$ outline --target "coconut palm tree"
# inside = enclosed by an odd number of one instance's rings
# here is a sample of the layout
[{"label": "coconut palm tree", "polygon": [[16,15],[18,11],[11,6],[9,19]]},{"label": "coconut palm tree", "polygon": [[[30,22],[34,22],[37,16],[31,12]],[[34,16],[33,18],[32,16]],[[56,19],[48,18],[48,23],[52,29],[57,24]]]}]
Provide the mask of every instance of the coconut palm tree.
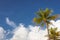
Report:
[{"label": "coconut palm tree", "polygon": [[48,35],[50,35],[50,39],[55,40],[60,40],[60,39],[58,39],[60,35],[59,31],[57,31],[57,28],[53,28],[49,29],[50,34]]},{"label": "coconut palm tree", "polygon": [[[48,32],[48,35],[49,35],[49,27],[48,27],[49,25],[48,24],[51,24],[49,21],[51,20],[55,20],[57,18],[57,15],[51,15],[52,12],[52,10],[48,9],[47,7],[45,10],[41,9],[38,12],[36,12],[36,17],[33,18],[33,20],[36,24],[39,24],[41,25],[44,26],[45,23]],[[49,40],[50,40],[50,37]],[[48,36],[49,37],[49,36]]]}]

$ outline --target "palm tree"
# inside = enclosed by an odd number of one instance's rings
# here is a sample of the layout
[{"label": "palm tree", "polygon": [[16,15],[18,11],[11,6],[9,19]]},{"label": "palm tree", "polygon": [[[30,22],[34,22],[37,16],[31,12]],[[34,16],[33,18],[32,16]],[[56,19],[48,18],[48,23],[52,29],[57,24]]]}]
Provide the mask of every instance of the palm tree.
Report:
[{"label": "palm tree", "polygon": [[[45,10],[41,9],[36,13],[36,17],[34,17],[33,21],[37,24],[39,24],[43,26],[44,26],[45,23],[48,33],[48,37],[49,35],[49,27],[48,26],[50,25],[47,25],[51,23],[48,21],[52,20],[55,20],[57,17],[57,15],[51,15],[52,12],[53,11],[47,8]],[[50,40],[50,38],[48,39]]]},{"label": "palm tree", "polygon": [[50,35],[50,39],[55,40],[60,40],[60,39],[57,38],[60,36],[60,34],[58,30],[57,32],[57,28],[52,28],[50,29],[49,30],[50,34],[48,35]]}]

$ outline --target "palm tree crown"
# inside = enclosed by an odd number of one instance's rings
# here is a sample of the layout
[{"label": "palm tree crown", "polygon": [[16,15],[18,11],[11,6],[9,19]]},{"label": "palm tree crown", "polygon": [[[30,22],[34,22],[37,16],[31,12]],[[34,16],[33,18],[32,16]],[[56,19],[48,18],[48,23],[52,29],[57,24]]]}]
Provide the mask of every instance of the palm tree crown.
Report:
[{"label": "palm tree crown", "polygon": [[55,20],[57,17],[57,15],[51,15],[52,11],[51,9],[50,11],[47,7],[46,10],[44,10],[40,9],[36,14],[37,16],[32,20],[37,24],[45,25],[43,24],[45,23],[49,23],[47,24],[51,23],[49,21],[51,20]]},{"label": "palm tree crown", "polygon": [[[58,39],[60,36],[60,32],[56,30],[58,29],[56,28],[53,28],[49,29],[50,34],[48,35],[50,35],[50,39],[55,40],[53,39],[57,40],[58,40]],[[60,40],[60,39],[59,38],[59,40]]]}]

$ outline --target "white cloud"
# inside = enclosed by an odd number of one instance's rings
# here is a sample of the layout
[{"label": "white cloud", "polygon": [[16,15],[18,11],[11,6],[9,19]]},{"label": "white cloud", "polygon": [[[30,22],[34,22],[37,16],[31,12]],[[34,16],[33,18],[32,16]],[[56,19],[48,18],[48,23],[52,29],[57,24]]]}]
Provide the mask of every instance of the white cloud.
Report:
[{"label": "white cloud", "polygon": [[54,21],[55,20],[51,20],[50,22],[54,25],[49,25],[49,28],[53,27],[51,28],[56,28],[57,26],[58,30],[56,31],[60,31],[60,20]]},{"label": "white cloud", "polygon": [[34,27],[30,25],[29,28],[26,28],[22,25],[19,26],[19,27],[15,29],[14,34],[14,36],[10,39],[13,40],[47,40],[46,36],[45,38],[46,32],[46,30],[37,30],[40,28],[37,26]]},{"label": "white cloud", "polygon": [[12,21],[10,21],[8,17],[6,19],[6,23],[11,26],[15,28],[16,26],[17,28],[16,24]]},{"label": "white cloud", "polygon": [[[45,29],[45,30],[42,30],[42,29],[41,30],[39,26],[32,26],[32,25],[29,25],[28,28],[25,28],[23,24],[21,24],[14,30],[14,34],[13,37],[11,38],[11,40],[47,40],[48,38],[44,36],[47,35],[47,30]],[[53,27],[54,28],[57,27],[60,32],[60,28],[59,25],[60,25],[60,20],[54,21],[52,19],[50,22],[52,22],[53,25],[49,25],[49,28]],[[40,30],[39,29],[40,29]]]},{"label": "white cloud", "polygon": [[[32,25],[29,25],[27,29],[23,24],[20,23],[19,26],[16,27],[16,24],[13,21],[11,21],[8,18],[6,18],[6,21],[8,25],[15,27],[15,29],[13,29],[13,34],[14,34],[13,37],[10,39],[9,40],[47,40],[48,38],[45,35],[47,35],[47,30],[45,29],[45,30],[40,29],[40,26],[32,26]],[[53,27],[52,28],[54,28],[57,27],[59,32],[60,31],[60,20],[57,20],[57,21],[52,20],[50,22],[52,22],[53,25],[49,25],[49,28]],[[40,29],[40,30],[39,29]]]},{"label": "white cloud", "polygon": [[20,26],[19,24],[19,28],[18,26],[14,31],[14,35],[11,40],[27,40],[27,36],[28,32],[27,28],[26,28],[21,24]]},{"label": "white cloud", "polygon": [[6,37],[5,36],[6,31],[1,27],[0,28],[0,40],[5,40]]},{"label": "white cloud", "polygon": [[47,35],[47,31],[45,30],[38,30],[40,29],[39,26],[34,26],[36,27],[30,26],[30,30],[31,30],[28,35],[28,40],[47,40],[47,37],[44,36]]}]

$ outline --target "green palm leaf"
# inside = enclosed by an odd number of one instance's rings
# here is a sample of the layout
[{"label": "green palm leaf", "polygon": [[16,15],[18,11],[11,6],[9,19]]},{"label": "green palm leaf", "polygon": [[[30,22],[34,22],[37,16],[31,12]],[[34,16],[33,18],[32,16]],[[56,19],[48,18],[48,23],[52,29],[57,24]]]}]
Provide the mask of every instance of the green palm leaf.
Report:
[{"label": "green palm leaf", "polygon": [[57,16],[59,15],[52,15],[54,16],[50,16],[46,19],[50,20],[54,20],[59,17]]},{"label": "green palm leaf", "polygon": [[40,24],[42,22],[42,18],[36,18],[36,16],[33,20],[36,24]]},{"label": "green palm leaf", "polygon": [[49,10],[47,7],[44,13],[44,16],[47,18],[52,12],[52,10]]},{"label": "green palm leaf", "polygon": [[41,8],[36,14],[37,14],[37,16],[41,17],[45,14],[43,14],[44,12]]}]

